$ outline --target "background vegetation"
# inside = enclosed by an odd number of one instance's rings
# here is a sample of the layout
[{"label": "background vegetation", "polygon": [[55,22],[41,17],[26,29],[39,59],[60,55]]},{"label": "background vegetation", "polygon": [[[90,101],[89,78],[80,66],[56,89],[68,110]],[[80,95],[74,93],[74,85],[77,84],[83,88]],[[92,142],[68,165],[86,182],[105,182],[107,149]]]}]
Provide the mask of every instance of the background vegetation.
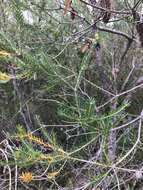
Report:
[{"label": "background vegetation", "polygon": [[29,0],[0,0],[0,131],[0,190],[20,190],[24,189],[39,190],[55,189],[60,190],[141,190],[143,185],[143,138],[142,134],[143,100],[143,6],[142,0],[97,0]]}]

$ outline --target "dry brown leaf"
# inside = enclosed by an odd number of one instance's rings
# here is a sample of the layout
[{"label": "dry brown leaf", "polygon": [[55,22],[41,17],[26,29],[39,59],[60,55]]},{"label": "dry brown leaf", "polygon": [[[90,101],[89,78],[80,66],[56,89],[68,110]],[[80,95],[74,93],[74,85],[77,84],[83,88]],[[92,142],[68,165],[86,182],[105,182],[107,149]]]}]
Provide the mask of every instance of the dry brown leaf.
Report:
[{"label": "dry brown leaf", "polygon": [[68,10],[71,6],[72,0],[65,0],[64,5],[65,5],[64,10],[64,16],[66,14]]},{"label": "dry brown leaf", "polygon": [[90,42],[86,42],[80,49],[81,54],[82,53],[85,53],[90,47],[91,42],[90,44]]}]

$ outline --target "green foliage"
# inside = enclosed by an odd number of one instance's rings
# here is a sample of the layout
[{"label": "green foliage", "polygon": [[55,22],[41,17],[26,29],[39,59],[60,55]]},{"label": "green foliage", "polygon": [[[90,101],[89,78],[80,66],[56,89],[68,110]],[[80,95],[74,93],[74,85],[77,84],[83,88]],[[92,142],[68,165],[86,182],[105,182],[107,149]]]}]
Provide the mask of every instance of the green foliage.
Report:
[{"label": "green foliage", "polygon": [[[114,13],[107,24],[103,23],[102,18],[106,11],[91,8],[81,1],[73,0],[71,5],[64,16],[64,4],[60,1],[30,0],[13,0],[3,3],[0,9],[2,15],[0,19],[0,23],[3,27],[0,32],[0,75],[1,79],[0,88],[0,128],[4,133],[6,137],[1,143],[0,166],[8,169],[9,175],[9,189],[17,188],[17,180],[19,189],[29,188],[32,189],[36,188],[43,189],[47,188],[54,189],[66,188],[71,189],[118,189],[129,189],[132,183],[134,189],[139,186],[137,179],[130,181],[142,164],[142,132],[140,132],[140,141],[136,146],[132,152],[128,155],[136,143],[138,136],[138,124],[141,119],[140,117],[136,122],[131,122],[138,113],[130,114],[127,112],[133,104],[140,109],[142,98],[137,98],[137,101],[131,100],[134,91],[134,87],[139,76],[142,76],[142,50],[137,47],[138,42],[136,38],[135,24],[130,6],[133,6],[133,2],[115,1],[115,11],[112,7]],[[115,157],[112,161],[110,153],[114,147],[109,145],[114,145],[114,139],[116,144]],[[128,42],[128,35],[135,42],[127,49]],[[110,142],[112,130],[117,130],[116,137]],[[8,181],[6,172],[2,177],[4,178],[4,184],[6,188]],[[24,185],[26,178],[22,177],[29,177],[28,184]],[[140,2],[136,9],[139,12],[141,8]],[[15,187],[11,184],[15,180]],[[85,51],[81,52],[83,47],[85,47]],[[27,16],[23,13],[27,10]],[[95,11],[99,17],[97,20]],[[139,66],[134,66],[137,62]],[[3,79],[7,76],[7,80]],[[97,22],[95,27],[94,23]],[[119,161],[123,158],[122,162]]]}]

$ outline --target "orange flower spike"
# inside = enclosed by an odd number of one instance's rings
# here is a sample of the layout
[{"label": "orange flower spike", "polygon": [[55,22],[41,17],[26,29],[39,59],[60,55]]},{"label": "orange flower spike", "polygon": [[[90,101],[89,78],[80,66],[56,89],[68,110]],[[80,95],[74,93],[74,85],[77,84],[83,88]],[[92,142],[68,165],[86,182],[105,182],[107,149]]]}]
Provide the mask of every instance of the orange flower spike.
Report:
[{"label": "orange flower spike", "polygon": [[53,146],[44,142],[43,139],[41,139],[35,136],[30,133],[29,132],[27,136],[26,136],[29,141],[32,141],[40,145],[43,145],[44,147],[53,149]]},{"label": "orange flower spike", "polygon": [[25,136],[25,138],[30,139],[31,139],[32,135],[31,133],[27,133]]},{"label": "orange flower spike", "polygon": [[20,178],[21,181],[25,183],[28,183],[32,181],[34,177],[33,176],[31,172],[22,172],[22,173],[19,178]]},{"label": "orange flower spike", "polygon": [[38,145],[39,144],[43,145],[44,144],[43,139],[37,138],[35,136],[35,141]]}]

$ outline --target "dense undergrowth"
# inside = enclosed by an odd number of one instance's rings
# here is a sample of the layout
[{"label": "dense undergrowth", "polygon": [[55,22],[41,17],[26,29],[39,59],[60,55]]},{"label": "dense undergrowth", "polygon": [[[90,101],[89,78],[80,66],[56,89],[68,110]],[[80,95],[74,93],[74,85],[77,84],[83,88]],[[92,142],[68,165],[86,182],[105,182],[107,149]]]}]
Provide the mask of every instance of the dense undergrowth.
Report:
[{"label": "dense undergrowth", "polygon": [[142,158],[143,153],[142,134],[142,107],[143,103],[142,86],[142,69],[143,51],[139,44],[142,39],[139,31],[142,27],[142,21],[138,26],[134,12],[141,13],[142,1],[115,1],[113,7],[98,4],[94,1],[46,1],[9,0],[0,2],[1,15],[0,22],[0,140],[0,190],[15,190],[19,189],[42,190],[52,189],[65,190],[142,190],[143,181],[142,170],[143,165]]}]

